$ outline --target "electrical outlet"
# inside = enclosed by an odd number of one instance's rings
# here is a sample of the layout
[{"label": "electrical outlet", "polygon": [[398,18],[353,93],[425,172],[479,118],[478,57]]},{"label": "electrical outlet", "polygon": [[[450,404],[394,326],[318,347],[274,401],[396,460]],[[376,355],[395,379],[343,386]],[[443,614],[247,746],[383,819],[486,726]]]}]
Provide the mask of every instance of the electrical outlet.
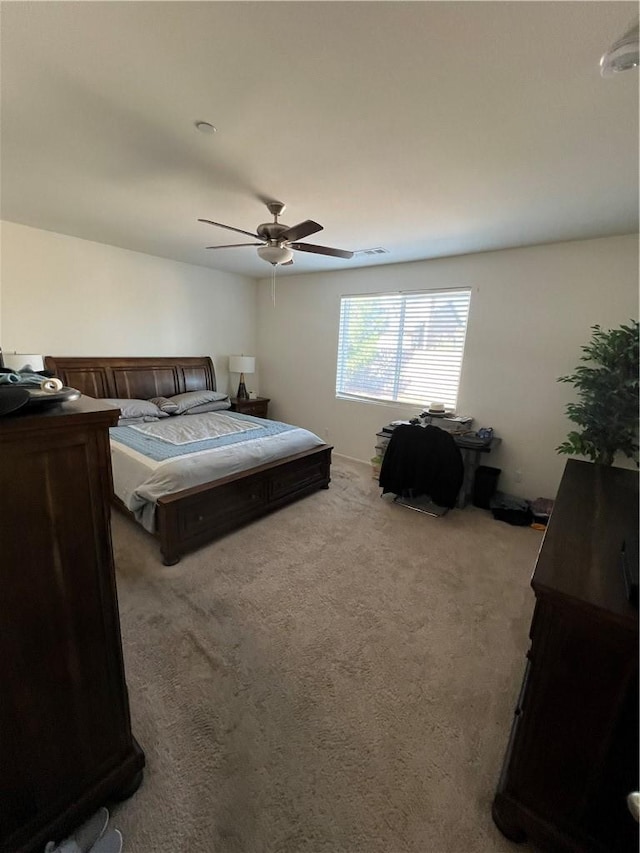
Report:
[{"label": "electrical outlet", "polygon": [[520,483],[522,480],[522,471],[518,468],[515,472],[514,478],[515,482]]}]

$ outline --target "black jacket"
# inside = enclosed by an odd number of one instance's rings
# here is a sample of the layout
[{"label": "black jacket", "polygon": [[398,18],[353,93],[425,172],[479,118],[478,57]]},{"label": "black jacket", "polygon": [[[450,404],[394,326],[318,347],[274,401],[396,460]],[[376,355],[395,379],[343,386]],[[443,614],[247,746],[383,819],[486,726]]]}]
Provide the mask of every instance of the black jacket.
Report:
[{"label": "black jacket", "polygon": [[410,492],[413,497],[428,495],[436,505],[454,507],[458,493],[463,483],[464,469],[462,455],[452,436],[437,426],[400,425],[393,431],[382,462],[379,483],[383,491],[401,495]]}]

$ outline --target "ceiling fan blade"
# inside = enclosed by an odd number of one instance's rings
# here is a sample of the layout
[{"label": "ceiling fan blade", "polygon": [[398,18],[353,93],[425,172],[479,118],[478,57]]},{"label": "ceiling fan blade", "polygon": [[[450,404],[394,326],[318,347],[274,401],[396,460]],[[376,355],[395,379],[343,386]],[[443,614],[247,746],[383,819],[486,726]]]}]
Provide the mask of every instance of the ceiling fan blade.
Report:
[{"label": "ceiling fan blade", "polygon": [[282,264],[280,264],[280,266],[291,265],[295,264],[293,259],[290,260]]},{"label": "ceiling fan blade", "polygon": [[198,219],[198,221],[220,227],[240,233],[249,236],[260,239],[259,235],[252,232],[250,232],[230,226],[210,220],[206,219]]},{"label": "ceiling fan blade", "polygon": [[340,258],[349,259],[353,257],[354,253],[350,251],[304,243],[289,243],[290,247],[295,250],[306,252],[332,256]]},{"label": "ceiling fan blade", "polygon": [[288,242],[290,242],[303,238],[323,230],[323,226],[311,220],[307,220],[287,229],[280,237]]},{"label": "ceiling fan blade", "polygon": [[232,244],[209,246],[205,247],[208,249],[231,248],[237,247],[256,246],[265,246],[264,242],[262,243],[252,243],[236,244]]}]

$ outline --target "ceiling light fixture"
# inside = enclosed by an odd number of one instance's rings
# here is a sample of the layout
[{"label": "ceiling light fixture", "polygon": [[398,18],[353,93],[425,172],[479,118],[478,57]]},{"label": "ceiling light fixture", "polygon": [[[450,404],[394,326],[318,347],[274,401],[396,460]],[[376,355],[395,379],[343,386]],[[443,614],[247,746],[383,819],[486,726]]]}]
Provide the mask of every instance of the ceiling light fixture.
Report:
[{"label": "ceiling light fixture", "polygon": [[273,266],[286,263],[292,260],[293,256],[293,250],[285,246],[271,245],[260,247],[257,250],[258,255],[265,261]]},{"label": "ceiling light fixture", "polygon": [[207,134],[212,134],[216,133],[217,128],[210,123],[205,121],[196,121],[195,124],[196,129],[201,132]]},{"label": "ceiling light fixture", "polygon": [[312,220],[306,220],[290,227],[278,221],[279,217],[285,209],[285,203],[278,201],[270,201],[265,204],[274,218],[273,222],[262,223],[252,232],[208,219],[199,219],[198,221],[239,233],[263,242],[239,243],[210,246],[206,249],[218,250],[245,246],[258,247],[258,256],[274,268],[278,265],[293,264],[294,250],[333,257],[351,259],[354,253],[350,251],[302,242],[300,239],[323,230],[322,226]]},{"label": "ceiling light fixture", "polygon": [[639,25],[637,19],[627,30],[603,55],[600,60],[600,72],[603,77],[608,77],[620,72],[639,67],[640,62],[639,51]]}]

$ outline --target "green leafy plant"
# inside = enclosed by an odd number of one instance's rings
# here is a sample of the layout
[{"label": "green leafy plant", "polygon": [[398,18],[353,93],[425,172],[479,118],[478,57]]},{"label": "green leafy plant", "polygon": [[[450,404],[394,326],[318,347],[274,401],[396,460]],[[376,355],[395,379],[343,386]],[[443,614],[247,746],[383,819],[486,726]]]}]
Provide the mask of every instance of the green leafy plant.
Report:
[{"label": "green leafy plant", "polygon": [[634,319],[630,325],[623,325],[618,329],[604,331],[599,325],[593,325],[591,341],[582,348],[581,364],[569,375],[560,377],[557,381],[573,384],[580,398],[578,402],[568,404],[566,410],[568,418],[583,429],[571,431],[564,442],[556,449],[558,453],[586,456],[597,464],[612,465],[616,452],[621,452],[638,463],[639,353],[639,324]]}]

